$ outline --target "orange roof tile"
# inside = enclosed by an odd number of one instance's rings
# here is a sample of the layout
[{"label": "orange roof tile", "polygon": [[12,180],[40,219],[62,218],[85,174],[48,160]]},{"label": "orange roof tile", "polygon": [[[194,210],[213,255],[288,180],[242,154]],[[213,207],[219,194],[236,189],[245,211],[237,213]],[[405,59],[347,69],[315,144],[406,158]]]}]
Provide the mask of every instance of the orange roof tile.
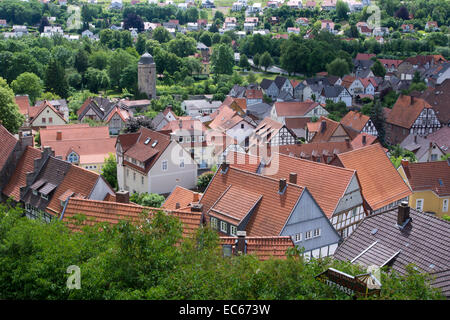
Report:
[{"label": "orange roof tile", "polygon": [[303,116],[307,113],[312,110],[319,105],[319,103],[312,101],[307,101],[303,102],[275,102],[274,107],[278,116],[282,117],[289,116]]},{"label": "orange roof tile", "polygon": [[405,183],[387,156],[381,145],[379,143],[336,155],[344,167],[356,170],[359,181],[361,185],[363,196],[367,202],[374,211],[382,208],[387,205],[410,195],[411,191]]},{"label": "orange roof tile", "polygon": [[21,157],[16,166],[16,168],[8,183],[3,190],[3,192],[7,197],[13,198],[17,201],[20,200],[20,187],[26,186],[26,176],[27,172],[34,172],[34,159],[38,159],[41,158],[42,152],[39,150],[32,147],[28,146]]},{"label": "orange roof tile", "polygon": [[355,130],[360,132],[364,127],[370,119],[370,117],[358,112],[353,111],[349,111],[341,120],[340,123],[345,126],[353,128]]},{"label": "orange roof tile", "polygon": [[[63,118],[63,117],[59,111],[55,109],[55,107],[46,100],[44,100],[41,104],[41,105],[33,107],[30,107],[29,112],[29,117],[34,119],[38,117],[43,110],[44,110],[48,107],[49,108],[59,117],[66,123],[68,122]],[[33,121],[34,120],[30,121],[33,122]]]},{"label": "orange roof tile", "polygon": [[[288,183],[285,191],[281,195],[278,191],[279,187],[279,181],[275,179],[244,171],[230,166],[224,174],[220,168],[214,176],[200,201],[203,206],[203,212],[207,214],[224,192],[231,186],[239,188],[253,194],[263,195],[250,218],[246,228],[248,236],[278,236],[282,230],[304,189],[302,187]],[[230,210],[236,209],[240,208],[242,195],[234,195],[234,197],[230,197],[228,205]]]},{"label": "orange roof tile", "polygon": [[[289,248],[293,248],[295,247],[291,237],[287,236],[275,236],[271,237],[247,237],[245,238],[247,246],[247,254],[253,254],[257,256],[261,261],[267,260],[271,258],[280,259],[286,259],[286,252]],[[220,239],[220,245],[231,245],[234,252],[236,244],[237,237],[229,237],[222,236]]]},{"label": "orange roof tile", "polygon": [[420,98],[410,96],[400,95],[386,119],[386,122],[405,128],[410,128],[418,117],[424,108],[431,108],[431,106],[424,100]]},{"label": "orange roof tile", "polygon": [[[50,213],[56,214],[60,214],[62,210],[61,202],[66,200],[68,196],[75,195],[82,198],[88,198],[93,190],[98,180],[101,179],[99,174],[82,168],[74,165],[72,165],[69,169],[62,182],[56,189],[52,198],[47,207]],[[113,192],[112,188],[110,191]]]},{"label": "orange roof tile", "polygon": [[[351,142],[351,146],[353,150],[356,149],[369,145],[373,144],[378,142],[378,141],[377,137],[366,133],[359,133]],[[363,140],[363,136],[367,137],[366,138],[366,142],[364,145]]]},{"label": "orange roof tile", "polygon": [[308,143],[293,145],[287,145],[279,146],[279,152],[282,154],[288,155],[300,158],[310,158],[313,154],[318,155],[325,155],[323,154],[331,155],[349,151],[353,149],[350,143],[340,141],[338,142],[326,142],[312,143]]},{"label": "orange roof tile", "polygon": [[258,156],[252,155],[246,153],[238,152],[228,152],[226,159],[227,163],[232,164],[233,166],[242,170],[251,172],[256,173],[258,169],[260,163],[260,159]]},{"label": "orange roof tile", "polygon": [[431,190],[441,197],[450,195],[450,164],[446,161],[432,161],[434,162],[411,163],[402,166],[412,190],[415,191]]},{"label": "orange roof tile", "polygon": [[[318,129],[315,134],[311,140],[311,142],[328,142],[338,127],[339,127],[340,123],[323,116],[321,116],[319,120],[317,122],[319,125]],[[323,123],[324,121],[326,125],[324,129],[323,128]]]},{"label": "orange roof tile", "polygon": [[190,210],[189,206],[194,202],[199,202],[200,194],[177,185],[162,205],[161,208],[173,210],[176,210],[177,202],[179,205],[179,209],[184,210]]},{"label": "orange roof tile", "polygon": [[53,126],[40,129],[40,137],[41,145],[47,145],[48,142],[53,141],[57,141],[57,132],[60,131],[61,133],[61,141],[77,140],[94,139],[102,139],[109,138],[109,130],[108,126],[90,127],[89,125],[71,124],[65,125]]},{"label": "orange roof tile", "polygon": [[118,114],[122,121],[126,122],[131,117],[130,113],[126,110],[123,109],[116,106],[110,113],[105,121],[105,123],[109,123],[112,118],[115,115],[113,114]]},{"label": "orange roof tile", "polygon": [[24,115],[28,115],[28,111],[30,107],[30,104],[28,95],[21,95],[19,96],[15,96],[15,101],[19,108],[20,113]]},{"label": "orange roof tile", "polygon": [[63,218],[62,220],[68,223],[68,227],[74,231],[78,231],[82,228],[71,221],[73,216],[80,214],[84,214],[87,218],[83,224],[86,225],[92,225],[96,223],[103,223],[116,224],[122,220],[126,220],[137,221],[140,215],[144,212],[148,212],[150,216],[160,210],[169,215],[179,218],[183,226],[183,237],[188,237],[192,236],[200,226],[201,218],[201,214],[188,211],[172,210],[167,210],[156,208],[145,207],[135,204],[126,204],[114,202],[70,198],[66,207]]},{"label": "orange roof tile", "polygon": [[4,127],[0,124],[0,172],[2,171],[7,162],[9,157],[13,151],[17,143],[17,139]]}]

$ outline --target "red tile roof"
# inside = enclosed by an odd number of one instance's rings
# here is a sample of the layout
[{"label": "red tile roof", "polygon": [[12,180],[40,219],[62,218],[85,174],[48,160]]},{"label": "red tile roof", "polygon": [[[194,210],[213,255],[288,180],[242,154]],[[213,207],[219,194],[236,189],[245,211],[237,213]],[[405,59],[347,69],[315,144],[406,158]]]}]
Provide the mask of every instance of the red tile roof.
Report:
[{"label": "red tile roof", "polygon": [[131,117],[130,113],[126,110],[123,109],[116,106],[110,113],[105,121],[105,123],[109,123],[112,118],[115,114],[118,114],[120,118],[121,118],[123,122],[127,122],[130,118]]},{"label": "red tile roof", "polygon": [[24,115],[28,115],[28,111],[30,107],[30,104],[28,95],[21,95],[19,96],[15,96],[15,101],[19,108],[20,113]]},{"label": "red tile roof", "polygon": [[363,196],[367,202],[374,211],[383,207],[391,203],[404,198],[410,195],[411,191],[405,183],[393,165],[380,144],[375,144],[347,152],[336,155],[345,168],[353,169],[357,171],[357,175],[362,189]]},{"label": "red tile roof", "polygon": [[150,216],[160,210],[164,211],[167,214],[179,218],[183,226],[183,237],[188,237],[192,236],[200,226],[201,218],[201,214],[188,211],[172,210],[174,211],[157,208],[144,207],[136,204],[126,204],[114,202],[70,198],[66,207],[62,221],[69,223],[68,224],[69,228],[75,231],[81,230],[80,226],[73,223],[71,217],[80,214],[84,214],[87,218],[83,224],[86,225],[92,225],[96,223],[103,223],[116,224],[122,220],[126,220],[137,221],[143,212],[148,212]]},{"label": "red tile roof", "polygon": [[234,211],[238,211],[242,203],[247,203],[257,195],[262,197],[250,218],[246,228],[248,236],[278,236],[282,230],[304,189],[302,187],[288,183],[285,191],[281,195],[278,191],[280,185],[278,180],[248,172],[230,166],[225,173],[219,168],[202,197],[200,203],[203,204],[203,212],[207,214],[220,198],[231,187],[247,191],[240,194],[234,193],[228,200],[228,210]]},{"label": "red tile roof", "polygon": [[309,117],[300,117],[296,118],[286,118],[285,121],[286,127],[293,130],[296,129],[304,129],[307,127],[307,123],[311,121],[311,118]]},{"label": "red tile roof", "polygon": [[177,202],[180,205],[179,210],[190,210],[190,205],[194,202],[198,202],[200,198],[200,194],[177,185],[162,205],[161,208],[172,210],[177,210],[176,206]]},{"label": "red tile roof", "polygon": [[244,120],[240,115],[238,115],[236,111],[225,105],[219,112],[214,119],[209,125],[210,129],[225,130],[230,129],[236,125],[240,122]]},{"label": "red tile roof", "polygon": [[364,127],[370,119],[370,117],[358,112],[353,111],[349,111],[341,120],[340,123],[345,126],[353,129],[360,132]]},{"label": "red tile roof", "polygon": [[[289,248],[293,248],[295,247],[291,237],[287,236],[275,236],[271,237],[245,237],[247,247],[246,248],[246,253],[256,255],[261,261],[267,260],[271,258],[280,259],[286,259],[286,252]],[[220,239],[220,245],[231,245],[234,252],[236,244],[237,237],[226,237],[222,236]]]},{"label": "red tile roof", "polygon": [[29,113],[28,112],[30,120],[32,117],[31,123],[33,122],[35,118],[37,118],[40,114],[42,112],[48,107],[49,108],[59,117],[66,123],[68,122],[63,118],[63,117],[59,111],[55,109],[55,107],[46,100],[44,100],[39,106],[31,107],[30,106]]},{"label": "red tile roof", "polygon": [[260,163],[260,159],[258,156],[247,154],[249,153],[235,152],[228,152],[226,159],[227,163],[228,163],[242,170],[251,172],[256,173],[258,169]]},{"label": "red tile roof", "polygon": [[406,166],[402,165],[409,183],[413,191],[431,190],[441,197],[450,195],[450,164],[446,161],[432,161],[434,162],[408,163]]},{"label": "red tile roof", "polygon": [[405,128],[409,129],[414,123],[424,108],[431,108],[431,106],[424,100],[420,98],[410,96],[400,95],[393,107],[387,118],[386,117],[386,122]]},{"label": "red tile roof", "polygon": [[300,158],[304,158],[309,159],[313,154],[317,156],[328,155],[332,155],[349,151],[353,149],[350,143],[345,142],[338,141],[340,142],[326,142],[312,143],[308,143],[293,145],[287,145],[279,146],[279,152],[282,154],[288,155]]},{"label": "red tile roof", "polygon": [[0,172],[2,171],[8,159],[15,147],[17,143],[17,139],[4,127],[0,124]]},{"label": "red tile roof", "polygon": [[195,132],[198,134],[203,133],[207,131],[207,129],[203,123],[200,120],[196,119],[191,119],[187,120],[174,120],[169,122],[162,128],[158,131],[165,131],[169,132],[176,133],[181,130],[185,131],[186,133],[189,132]]},{"label": "red tile roof", "polygon": [[[73,164],[69,169],[62,182],[56,189],[52,198],[47,207],[47,209],[50,213],[55,214],[59,216],[63,208],[61,205],[61,201],[65,201],[69,196],[74,196],[80,198],[88,198],[93,190],[98,180],[101,179],[99,174],[82,168]],[[112,188],[110,191],[113,192]]]},{"label": "red tile roof", "polygon": [[40,129],[40,137],[41,145],[47,145],[47,143],[53,141],[57,141],[57,132],[60,131],[61,133],[61,141],[79,140],[92,139],[102,139],[109,138],[109,130],[108,126],[92,127],[88,125],[72,124],[66,125],[52,126]]},{"label": "red tile roof", "polygon": [[376,57],[376,55],[374,54],[358,53],[355,59],[356,60],[369,60],[373,57]]},{"label": "red tile roof", "polygon": [[[377,137],[366,133],[360,133],[351,141],[351,145],[352,149],[356,149],[369,145],[373,144],[377,142],[378,142]],[[363,144],[363,136],[367,137],[366,138],[366,142],[367,143]]]},{"label": "red tile roof", "polygon": [[281,117],[290,116],[299,116],[297,117],[303,116],[307,113],[312,110],[319,105],[319,103],[312,101],[306,101],[304,102],[275,102],[274,107],[276,110],[277,115]]},{"label": "red tile roof", "polygon": [[248,99],[263,99],[263,94],[262,90],[254,89],[247,89],[245,93],[245,97]]},{"label": "red tile roof", "polygon": [[[311,141],[312,142],[329,142],[331,137],[340,125],[340,123],[323,116],[321,116],[317,122],[319,127],[316,133],[313,137]],[[326,125],[324,129],[322,129],[323,127],[323,123],[324,121]]]},{"label": "red tile roof", "polygon": [[34,159],[38,159],[41,158],[42,152],[39,150],[32,147],[28,146],[19,160],[16,166],[16,168],[8,183],[3,190],[3,193],[7,196],[13,198],[17,201],[20,200],[20,187],[26,186],[26,173],[34,171]]}]

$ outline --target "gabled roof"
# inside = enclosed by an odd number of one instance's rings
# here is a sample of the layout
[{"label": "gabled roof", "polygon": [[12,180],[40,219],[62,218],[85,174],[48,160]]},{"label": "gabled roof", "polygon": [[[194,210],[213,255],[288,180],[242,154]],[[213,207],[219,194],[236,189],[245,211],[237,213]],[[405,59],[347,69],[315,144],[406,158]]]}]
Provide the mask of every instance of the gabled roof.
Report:
[{"label": "gabled roof", "polygon": [[278,88],[279,89],[283,88],[282,87],[286,82],[287,80],[290,83],[289,79],[285,77],[279,76],[277,76],[274,80],[275,83]]},{"label": "gabled roof", "polygon": [[295,116],[299,117],[304,116],[309,112],[318,106],[319,106],[319,103],[312,101],[307,101],[303,102],[275,102],[274,107],[278,116],[282,117],[289,116]]},{"label": "gabled roof", "polygon": [[[338,248],[334,254],[334,258],[345,261],[353,261],[366,267],[373,265],[379,266],[387,263],[396,271],[402,275],[406,275],[406,265],[415,264],[421,272],[434,273],[449,269],[449,263],[450,250],[448,246],[448,235],[450,231],[450,222],[427,214],[422,213],[410,208],[410,222],[406,224],[404,228],[398,228],[397,222],[398,209],[368,216],[363,219],[355,230]],[[380,250],[372,250],[378,247],[388,248],[393,254],[385,259],[380,258]],[[447,271],[446,283],[450,280]],[[439,279],[440,287],[444,286]]]},{"label": "gabled roof", "polygon": [[44,146],[49,142],[53,141],[57,141],[58,132],[60,132],[61,137],[61,141],[77,140],[96,139],[102,139],[109,138],[109,129],[107,126],[91,127],[87,124],[68,124],[70,125],[49,126],[45,128],[40,129],[40,137],[41,145]]},{"label": "gabled roof", "polygon": [[28,146],[25,150],[18,162],[16,166],[15,170],[10,179],[8,183],[3,190],[3,192],[5,195],[18,201],[20,200],[20,188],[26,186],[26,173],[34,171],[34,159],[41,158],[42,154],[41,151],[30,146]]},{"label": "gabled roof", "polygon": [[442,124],[446,124],[450,123],[450,108],[448,107],[448,103],[450,100],[450,79],[448,79],[437,85],[436,84],[435,88],[430,87],[426,90],[423,93],[420,97],[430,104],[439,120]]},{"label": "gabled roof", "polygon": [[393,107],[389,115],[386,119],[386,122],[405,128],[409,129],[414,123],[424,108],[431,108],[431,106],[424,100],[420,98],[410,96],[400,95]]},{"label": "gabled roof", "polygon": [[409,163],[406,165],[402,165],[410,186],[413,192],[428,190],[435,192],[439,196],[450,196],[450,163],[447,161],[433,161],[431,162]]},{"label": "gabled roof", "polygon": [[179,205],[179,210],[190,210],[190,205],[194,202],[199,202],[200,194],[191,190],[182,187],[177,185],[162,205],[161,208],[172,210],[176,210],[177,202]]},{"label": "gabled roof", "polygon": [[357,175],[362,189],[363,196],[374,212],[393,202],[404,198],[410,195],[411,191],[405,183],[393,165],[380,144],[375,144],[337,155],[338,159],[345,168],[353,169],[357,171]]},{"label": "gabled roof", "polygon": [[443,126],[443,127],[436,131],[428,135],[427,138],[430,141],[434,142],[442,151],[446,153],[450,153],[450,127],[446,126]]},{"label": "gabled roof", "polygon": [[6,164],[8,159],[13,151],[17,143],[17,139],[4,127],[0,124],[0,172],[1,172]]},{"label": "gabled roof", "polygon": [[[311,142],[328,142],[332,136],[333,134],[340,125],[340,123],[323,116],[322,115],[316,123],[318,123],[318,129],[316,133],[312,139]],[[324,126],[325,123],[325,128]]]},{"label": "gabled roof", "polygon": [[364,127],[370,119],[370,117],[358,112],[353,111],[349,111],[341,120],[340,123],[345,126],[353,129],[360,132]]},{"label": "gabled roof", "polygon": [[183,237],[191,237],[200,226],[201,214],[187,211],[171,210],[165,210],[158,208],[145,207],[135,204],[126,204],[114,202],[70,198],[67,205],[62,218],[62,222],[67,222],[69,228],[75,231],[81,230],[79,226],[71,222],[70,218],[81,213],[87,217],[83,224],[86,225],[91,225],[104,222],[111,224],[116,224],[120,221],[125,220],[137,221],[140,215],[144,212],[148,212],[150,216],[160,210],[171,216],[179,218],[183,226]]},{"label": "gabled roof", "polygon": [[205,126],[200,120],[196,119],[192,119],[188,120],[175,120],[171,121],[168,123],[162,128],[158,131],[165,131],[175,133],[181,130],[184,132],[188,132],[192,133],[196,132],[197,134],[206,132],[206,130],[207,130]]},{"label": "gabled roof", "polygon": [[[352,149],[356,149],[369,145],[373,144],[377,142],[378,142],[377,137],[370,134],[365,133],[361,132],[351,141],[351,145]],[[367,142],[363,143],[363,138],[365,136],[366,141]]]},{"label": "gabled roof", "polygon": [[[265,261],[271,258],[280,259],[286,259],[286,252],[289,248],[293,248],[295,247],[291,237],[287,236],[281,236],[265,237],[262,236],[258,237],[246,237],[246,254],[253,254],[257,256],[259,260]],[[221,246],[228,245],[232,246],[232,250],[235,250],[237,238],[235,237],[226,237],[220,237],[220,242]]]},{"label": "gabled roof", "polygon": [[232,187],[244,191],[240,194],[233,193],[222,206],[226,205],[230,212],[239,212],[243,202],[248,203],[257,195],[261,196],[257,206],[255,206],[246,228],[248,236],[279,236],[287,220],[297,203],[304,189],[302,187],[288,183],[285,190],[281,195],[278,191],[279,187],[279,181],[275,179],[244,171],[230,166],[224,174],[222,171],[222,167],[218,169],[201,199],[200,202],[203,206],[203,212],[207,214],[210,210],[227,190]]},{"label": "gabled roof", "polygon": [[264,142],[265,143],[269,142],[275,136],[276,136],[279,131],[284,127],[294,136],[296,135],[291,130],[281,123],[270,118],[271,117],[266,117],[260,122],[253,132],[254,133],[250,136],[249,143],[250,146],[259,145]]},{"label": "gabled roof", "polygon": [[[135,135],[126,137],[129,138],[134,138],[129,141],[132,145],[124,152],[124,155],[128,156],[137,160],[145,163],[145,169],[140,169],[146,172],[150,171],[153,165],[169,145],[171,144],[170,137],[164,134],[142,127],[141,127],[139,131],[139,136],[134,143],[130,142],[135,138]],[[146,144],[145,143],[146,141],[150,141]],[[156,146],[154,143],[157,141]],[[120,138],[123,135],[119,135]]]},{"label": "gabled roof", "polygon": [[109,123],[112,118],[115,114],[118,114],[120,118],[121,118],[123,122],[127,122],[130,118],[131,116],[128,110],[125,110],[117,106],[113,108],[113,109],[106,118],[104,122]]},{"label": "gabled roof", "polygon": [[232,128],[236,125],[242,121],[247,121],[237,113],[237,112],[226,105],[223,105],[218,113],[215,117],[213,121],[208,125],[212,129],[223,130],[227,130]]},{"label": "gabled roof", "polygon": [[[93,190],[100,176],[98,173],[84,169],[84,168],[74,165],[72,165],[69,169],[62,182],[56,189],[54,194],[52,198],[47,207],[48,211],[53,214],[60,214],[63,208],[61,205],[61,201],[67,200],[68,196],[74,196],[80,198],[88,198]],[[111,188],[111,194],[113,191]]]},{"label": "gabled roof", "polygon": [[286,118],[285,121],[286,127],[292,130],[305,129],[307,125],[307,123],[311,121],[311,118],[309,117],[298,117],[296,118]]},{"label": "gabled roof", "polygon": [[[35,107],[30,107],[29,112],[29,117],[32,118],[31,123],[47,108],[49,108],[60,118],[66,123],[68,122],[63,118],[63,117],[60,112],[53,107],[47,100],[43,100],[45,101],[40,105]],[[30,111],[33,110],[32,112]]]},{"label": "gabled roof", "polygon": [[343,86],[337,85],[333,86],[324,86],[322,90],[321,95],[325,97],[326,98],[335,98],[339,96],[343,90],[347,90]]},{"label": "gabled roof", "polygon": [[30,107],[30,104],[28,95],[16,95],[15,97],[15,101],[19,108],[20,113],[24,115],[28,115],[28,111]]},{"label": "gabled roof", "polygon": [[292,145],[287,145],[279,146],[279,152],[282,154],[288,155],[299,158],[310,158],[313,154],[317,156],[328,155],[333,156],[333,155],[353,150],[352,145],[344,141],[345,142],[330,142],[308,143]]},{"label": "gabled roof", "polygon": [[267,90],[271,85],[274,81],[270,79],[263,79],[260,84],[260,87],[265,90]]}]

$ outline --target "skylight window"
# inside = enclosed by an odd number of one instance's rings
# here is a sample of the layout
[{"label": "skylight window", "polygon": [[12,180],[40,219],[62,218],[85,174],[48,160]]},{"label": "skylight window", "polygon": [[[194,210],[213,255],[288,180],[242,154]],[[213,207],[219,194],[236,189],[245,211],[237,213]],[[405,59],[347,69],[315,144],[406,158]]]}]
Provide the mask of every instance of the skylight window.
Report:
[{"label": "skylight window", "polygon": [[149,137],[145,140],[144,144],[147,145],[151,140],[151,138]]},{"label": "skylight window", "polygon": [[159,140],[155,140],[151,146],[153,148],[157,145],[158,141]]}]

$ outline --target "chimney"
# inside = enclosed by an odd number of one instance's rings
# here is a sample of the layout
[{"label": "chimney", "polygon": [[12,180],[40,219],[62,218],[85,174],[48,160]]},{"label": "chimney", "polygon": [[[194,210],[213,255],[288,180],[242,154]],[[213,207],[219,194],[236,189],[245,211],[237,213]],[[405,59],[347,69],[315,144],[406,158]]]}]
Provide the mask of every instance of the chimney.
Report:
[{"label": "chimney", "polygon": [[128,204],[129,202],[129,191],[124,190],[120,190],[116,192],[116,201],[117,203],[121,203]]},{"label": "chimney", "polygon": [[194,212],[202,212],[203,206],[203,204],[197,203],[193,203],[191,207],[191,211]]},{"label": "chimney", "polygon": [[402,201],[398,208],[397,225],[401,226],[403,227],[410,217],[410,208],[407,201]]},{"label": "chimney", "polygon": [[178,201],[175,205],[175,209],[178,209],[176,210],[180,209],[180,204]]},{"label": "chimney", "polygon": [[279,188],[278,192],[281,194],[283,194],[286,188],[286,179],[280,179],[279,182]]},{"label": "chimney", "polygon": [[180,118],[179,123],[179,127],[181,130],[182,126],[182,121]]},{"label": "chimney", "polygon": [[321,123],[321,132],[323,133],[326,129],[326,120],[322,120]]},{"label": "chimney", "polygon": [[289,183],[296,184],[297,184],[297,173],[295,173],[291,172],[289,175]]},{"label": "chimney", "polygon": [[235,253],[236,255],[240,253],[242,254],[246,254],[247,250],[246,242],[245,237],[246,239],[246,231],[237,231],[237,239]]},{"label": "chimney", "polygon": [[401,162],[402,167],[406,168],[409,164],[409,161],[406,159],[402,159]]},{"label": "chimney", "polygon": [[417,143],[417,135],[414,135],[414,143]]},{"label": "chimney", "polygon": [[62,131],[59,131],[59,129],[56,133],[56,139],[57,141],[61,141],[62,139]]},{"label": "chimney", "polygon": [[366,135],[363,135],[362,138],[362,142],[364,146],[366,143]]},{"label": "chimney", "polygon": [[350,148],[350,139],[349,138],[345,138],[345,141],[348,148]]},{"label": "chimney", "polygon": [[193,198],[193,202],[198,202],[199,200],[199,193],[194,193]]},{"label": "chimney", "polygon": [[221,172],[224,173],[226,173],[227,172],[229,167],[229,163],[226,162],[226,159],[222,164],[222,168]]}]

